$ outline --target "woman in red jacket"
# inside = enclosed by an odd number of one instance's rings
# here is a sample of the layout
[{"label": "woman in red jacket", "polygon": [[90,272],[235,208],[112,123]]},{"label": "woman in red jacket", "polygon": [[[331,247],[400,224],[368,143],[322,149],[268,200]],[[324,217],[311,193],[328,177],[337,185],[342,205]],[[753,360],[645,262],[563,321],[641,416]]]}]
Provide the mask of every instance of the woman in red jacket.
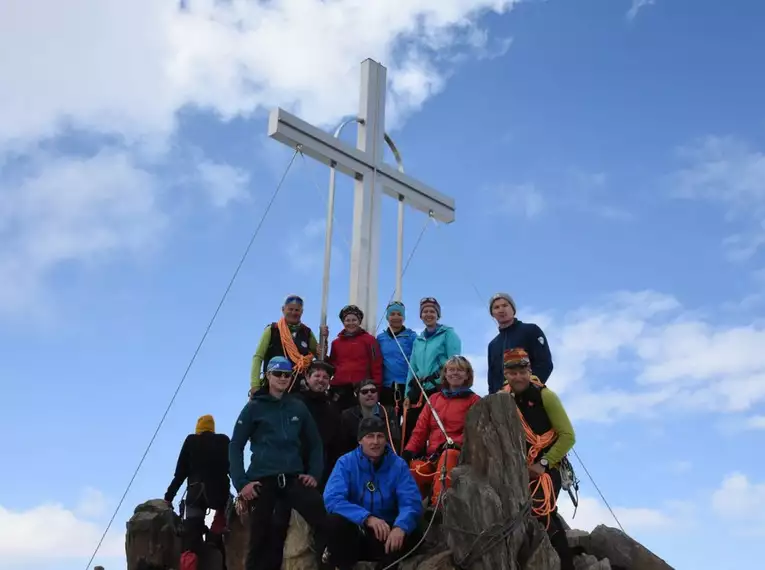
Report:
[{"label": "woman in red jacket", "polygon": [[332,342],[328,361],[335,367],[335,372],[331,382],[331,390],[332,396],[341,411],[356,406],[358,402],[355,391],[362,380],[371,379],[380,390],[382,383],[383,368],[381,351],[377,339],[362,328],[363,312],[354,305],[348,305],[341,310],[339,316],[344,328]]},{"label": "woman in red jacket", "polygon": [[430,397],[431,405],[440,419],[448,435],[454,442],[453,446],[448,446],[446,436],[437,423],[430,406],[425,405],[402,455],[410,464],[410,469],[423,496],[427,496],[429,488],[432,484],[431,505],[435,504],[442,490],[442,470],[446,471],[445,486],[449,488],[451,480],[450,472],[457,463],[463,438],[465,422],[468,411],[481,398],[471,390],[474,379],[474,373],[471,363],[463,356],[453,356],[447,360],[441,371],[440,379],[441,391]]}]

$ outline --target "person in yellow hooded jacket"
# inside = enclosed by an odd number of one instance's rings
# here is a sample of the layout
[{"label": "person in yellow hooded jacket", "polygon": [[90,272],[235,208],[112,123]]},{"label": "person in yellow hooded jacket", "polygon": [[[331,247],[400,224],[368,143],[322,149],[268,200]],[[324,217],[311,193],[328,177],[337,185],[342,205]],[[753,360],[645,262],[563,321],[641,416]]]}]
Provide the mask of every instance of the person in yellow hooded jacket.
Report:
[{"label": "person in yellow hooded jacket", "polygon": [[573,554],[568,544],[564,528],[557,511],[557,500],[562,484],[561,469],[567,469],[567,454],[575,444],[575,432],[564,408],[557,395],[532,374],[529,356],[523,348],[505,350],[503,361],[505,384],[502,389],[513,396],[526,439],[527,465],[530,481],[530,491],[533,514],[547,531],[549,538],[561,561],[561,570],[574,570]]}]

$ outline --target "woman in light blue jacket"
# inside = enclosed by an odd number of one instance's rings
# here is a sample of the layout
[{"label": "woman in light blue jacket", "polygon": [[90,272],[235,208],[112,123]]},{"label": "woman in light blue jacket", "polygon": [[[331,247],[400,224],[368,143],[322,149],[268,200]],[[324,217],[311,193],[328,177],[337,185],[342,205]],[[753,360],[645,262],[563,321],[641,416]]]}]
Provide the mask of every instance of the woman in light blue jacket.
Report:
[{"label": "woman in light blue jacket", "polygon": [[[406,445],[424,404],[424,399],[421,392],[420,385],[424,388],[426,394],[430,396],[440,390],[440,373],[443,366],[449,358],[461,353],[461,340],[453,328],[439,323],[441,315],[441,306],[434,297],[425,297],[420,302],[420,316],[426,327],[420,335],[415,339],[410,361],[411,366],[407,379],[404,404],[405,410],[403,436],[403,443]],[[419,385],[414,379],[414,374],[419,379]]]}]

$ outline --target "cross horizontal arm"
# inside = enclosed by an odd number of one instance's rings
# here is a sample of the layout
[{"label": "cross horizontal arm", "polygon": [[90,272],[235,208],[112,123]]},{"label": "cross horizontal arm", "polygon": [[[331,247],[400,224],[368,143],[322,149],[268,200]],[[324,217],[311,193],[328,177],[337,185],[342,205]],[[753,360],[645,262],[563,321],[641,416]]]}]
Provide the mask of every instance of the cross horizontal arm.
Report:
[{"label": "cross horizontal arm", "polygon": [[454,200],[384,163],[375,165],[364,152],[350,146],[322,130],[317,128],[280,108],[272,110],[269,119],[268,133],[270,137],[294,149],[299,145],[304,154],[329,166],[333,163],[339,171],[356,179],[361,179],[366,175],[370,175],[375,167],[386,194],[396,198],[402,195],[411,206],[426,213],[432,212],[435,219],[444,223],[452,223],[455,218],[455,207]]}]

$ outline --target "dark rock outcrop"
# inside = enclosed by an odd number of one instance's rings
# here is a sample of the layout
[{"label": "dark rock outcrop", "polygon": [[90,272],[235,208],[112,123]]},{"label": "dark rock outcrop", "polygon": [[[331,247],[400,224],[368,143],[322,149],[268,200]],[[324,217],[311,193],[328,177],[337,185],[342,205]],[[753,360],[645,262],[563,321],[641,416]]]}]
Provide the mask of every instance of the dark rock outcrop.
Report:
[{"label": "dark rock outcrop", "polygon": [[620,530],[603,525],[599,525],[590,533],[577,530],[572,530],[567,532],[568,541],[572,548],[579,548],[585,553],[578,558],[586,559],[590,562],[590,566],[582,566],[582,570],[673,570],[669,564]]},{"label": "dark rock outcrop", "polygon": [[528,474],[523,451],[525,447],[522,428],[516,413],[514,400],[509,394],[501,393],[486,397],[472,408],[466,421],[464,443],[459,465],[452,473],[452,487],[445,493],[443,514],[446,542],[459,566],[468,570],[493,570],[500,568],[527,570],[554,570],[559,568],[559,560],[542,527],[534,520],[529,511]]},{"label": "dark rock outcrop", "polygon": [[[442,521],[433,524],[418,551],[401,563],[399,570],[559,570],[560,562],[545,532],[528,512],[528,474],[525,463],[525,442],[512,397],[507,394],[496,394],[483,399],[472,408],[467,419],[464,443],[460,463],[452,472],[452,486],[443,497]],[[180,553],[180,520],[164,501],[154,500],[139,505],[129,522],[126,543],[129,570],[177,570]],[[668,564],[619,530],[600,525],[591,533],[574,530],[567,531],[569,542],[579,553],[575,561],[577,570],[673,570]],[[293,512],[287,541],[285,545],[283,570],[318,570],[317,558],[310,539],[310,530],[302,517]],[[227,570],[243,570],[248,543],[247,519],[234,516],[226,542]],[[374,564],[360,562],[355,570],[374,570]],[[220,568],[206,562],[200,566],[206,570]]]}]

